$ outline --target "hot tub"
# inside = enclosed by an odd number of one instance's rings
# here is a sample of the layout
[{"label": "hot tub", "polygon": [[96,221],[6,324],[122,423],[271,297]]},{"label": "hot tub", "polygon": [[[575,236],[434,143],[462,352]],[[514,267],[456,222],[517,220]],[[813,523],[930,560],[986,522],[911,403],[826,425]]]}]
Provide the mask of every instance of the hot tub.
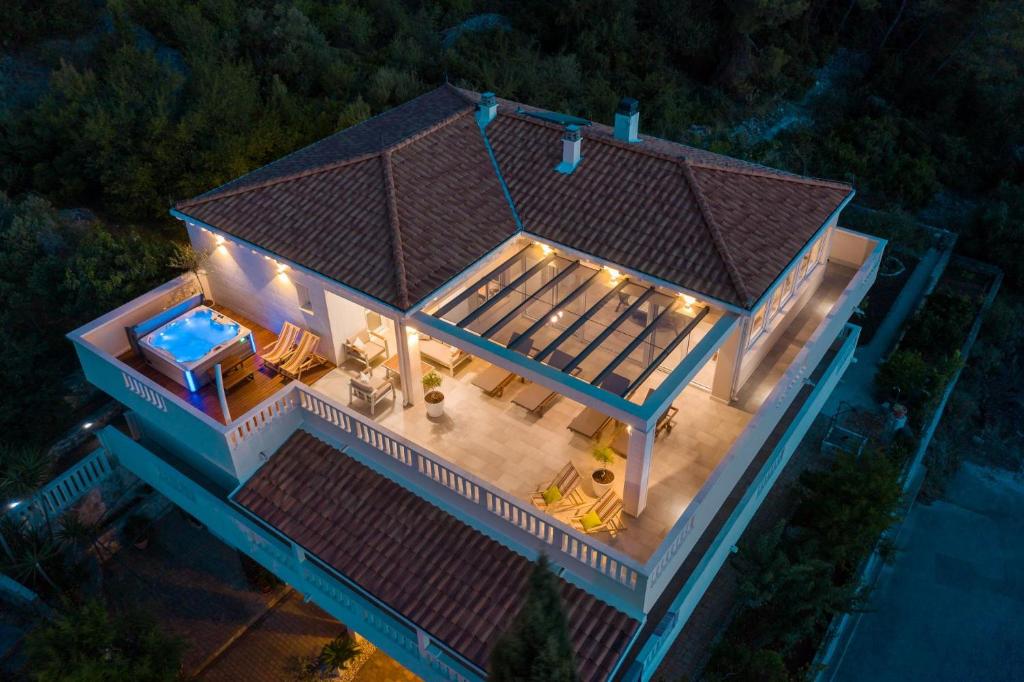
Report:
[{"label": "hot tub", "polygon": [[178,316],[142,338],[139,344],[141,351],[149,364],[191,391],[195,391],[211,380],[211,369],[220,362],[225,369],[255,352],[255,341],[251,331],[237,322],[205,305],[199,305]]}]

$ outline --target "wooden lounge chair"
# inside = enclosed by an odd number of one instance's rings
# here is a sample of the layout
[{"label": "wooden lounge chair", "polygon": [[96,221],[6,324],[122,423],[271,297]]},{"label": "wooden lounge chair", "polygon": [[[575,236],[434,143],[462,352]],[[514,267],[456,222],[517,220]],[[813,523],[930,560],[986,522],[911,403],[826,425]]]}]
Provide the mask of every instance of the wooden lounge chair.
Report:
[{"label": "wooden lounge chair", "polygon": [[264,364],[273,367],[287,359],[294,351],[297,345],[297,341],[301,331],[298,327],[287,321],[283,323],[280,333],[276,340],[266,348],[261,354]]},{"label": "wooden lounge chair", "polygon": [[[512,402],[526,409],[528,413],[543,416],[544,412],[558,399],[559,394],[547,387],[537,383],[532,383],[511,400]],[[546,363],[559,369],[571,362],[571,357],[559,350],[554,350]],[[574,368],[571,374],[575,377],[579,372],[579,368]]]},{"label": "wooden lounge chair", "polygon": [[[581,476],[573,464],[569,461],[547,485],[541,484],[531,497],[531,501],[536,507],[550,512],[563,511],[581,506],[586,502],[581,490]],[[557,488],[559,499],[548,503],[545,498],[545,494],[553,488]]]},{"label": "wooden lounge chair", "polygon": [[[622,507],[622,502],[614,491],[608,490],[592,505],[585,511],[572,517],[570,522],[574,528],[588,534],[606,531],[613,537],[625,529],[621,519]],[[591,514],[597,515],[595,519]]]},{"label": "wooden lounge chair", "polygon": [[301,373],[324,362],[323,358],[316,354],[320,340],[317,335],[305,330],[296,349],[285,362],[278,365],[276,369],[280,373],[292,379],[301,379]]}]

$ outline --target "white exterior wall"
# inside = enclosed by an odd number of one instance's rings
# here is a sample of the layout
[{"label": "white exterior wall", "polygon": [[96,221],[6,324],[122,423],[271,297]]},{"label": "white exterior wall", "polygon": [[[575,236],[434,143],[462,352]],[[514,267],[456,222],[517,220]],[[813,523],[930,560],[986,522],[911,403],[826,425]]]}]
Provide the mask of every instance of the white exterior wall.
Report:
[{"label": "white exterior wall", "polygon": [[[208,286],[207,295],[216,302],[238,311],[277,334],[285,320],[317,334],[323,339],[319,352],[333,362],[338,362],[336,350],[340,342],[332,338],[323,282],[303,272],[289,268],[280,275],[275,262],[241,244],[228,240],[219,247],[213,233],[190,224],[186,227],[194,248],[210,252],[205,275]],[[303,284],[309,291],[311,310],[301,310],[295,283]]]}]

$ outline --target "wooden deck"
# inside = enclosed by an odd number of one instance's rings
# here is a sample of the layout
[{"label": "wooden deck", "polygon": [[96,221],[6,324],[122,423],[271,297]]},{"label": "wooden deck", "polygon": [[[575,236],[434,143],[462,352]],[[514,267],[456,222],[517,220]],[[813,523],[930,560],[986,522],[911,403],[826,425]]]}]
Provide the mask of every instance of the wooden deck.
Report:
[{"label": "wooden deck", "polygon": [[[258,353],[245,361],[245,370],[253,369],[253,379],[242,382],[226,391],[228,407],[232,418],[238,418],[290,382],[287,378],[264,366]],[[192,393],[184,387],[147,364],[144,358],[131,350],[117,359],[221,423],[226,423],[220,407],[215,385],[209,384]],[[267,347],[276,340],[276,334],[233,310],[216,304],[213,308],[254,331],[258,351]],[[334,364],[327,363],[303,374],[303,383],[311,384],[334,368]]]}]

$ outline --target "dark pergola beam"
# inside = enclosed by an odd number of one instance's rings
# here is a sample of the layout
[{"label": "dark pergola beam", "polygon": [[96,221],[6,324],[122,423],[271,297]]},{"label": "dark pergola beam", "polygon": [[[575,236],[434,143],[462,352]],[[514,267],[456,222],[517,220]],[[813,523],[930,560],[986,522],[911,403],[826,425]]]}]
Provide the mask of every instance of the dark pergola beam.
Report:
[{"label": "dark pergola beam", "polygon": [[517,261],[523,259],[527,253],[534,246],[531,244],[525,247],[482,277],[478,279],[471,285],[433,314],[434,317],[441,318],[467,299],[482,286],[492,279],[500,275]]},{"label": "dark pergola beam", "polygon": [[[591,382],[592,385],[599,386],[603,380],[617,368],[636,348],[640,346],[655,329],[663,317],[671,310],[676,301],[671,301],[662,312],[657,315],[609,364],[605,366]],[[628,392],[628,388],[619,395],[624,395]]]},{"label": "dark pergola beam", "polygon": [[645,302],[655,293],[654,287],[650,287],[632,304],[624,311],[586,347],[581,352],[575,356],[573,360],[567,367],[563,369],[563,372],[570,372],[578,366],[616,330],[626,320]]},{"label": "dark pergola beam", "polygon": [[[522,333],[524,338],[531,338],[542,326],[548,322],[549,316],[555,314],[581,295],[595,278],[602,272],[599,268],[590,276],[563,298],[543,316],[539,319],[525,331]],[[509,349],[516,350],[521,343],[517,342],[508,345]]]},{"label": "dark pergola beam", "polygon": [[563,280],[577,270],[582,264],[578,261],[574,261],[531,295],[526,295],[522,303],[515,307],[494,324],[481,334],[485,338],[489,338],[496,332],[517,316],[524,307],[530,303],[536,300],[547,292],[555,287]]},{"label": "dark pergola beam", "polygon": [[[591,306],[582,314],[554,340],[538,353],[534,358],[539,361],[542,360],[591,318],[594,314],[617,294],[629,283],[629,279],[624,279],[616,286],[607,292],[604,296]],[[513,344],[510,348],[514,350],[518,344]]]},{"label": "dark pergola beam", "polygon": [[476,320],[507,296],[510,292],[514,291],[521,284],[533,276],[557,258],[556,254],[551,253],[502,289],[494,296],[486,301],[477,308],[469,313],[466,317],[459,321],[456,326],[464,328]]},{"label": "dark pergola beam", "polygon": [[691,334],[693,330],[709,312],[710,308],[705,306],[698,314],[673,340],[644,370],[629,386],[624,395],[628,395],[645,381],[680,343]]}]

